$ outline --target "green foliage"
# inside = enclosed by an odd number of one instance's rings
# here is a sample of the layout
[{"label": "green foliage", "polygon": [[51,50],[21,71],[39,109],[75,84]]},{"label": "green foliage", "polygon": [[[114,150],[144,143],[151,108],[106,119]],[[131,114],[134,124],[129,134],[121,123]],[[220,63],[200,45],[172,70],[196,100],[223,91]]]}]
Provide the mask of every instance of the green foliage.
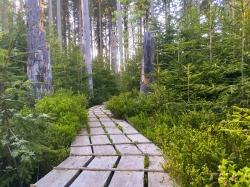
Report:
[{"label": "green foliage", "polygon": [[87,81],[87,77],[85,73],[84,68],[83,58],[81,54],[80,48],[73,44],[69,44],[71,45],[67,49],[60,49],[60,48],[56,39],[52,37],[51,39],[50,37],[51,52],[51,56],[53,75],[53,85],[55,90],[66,89],[71,90],[75,93],[87,93],[87,87],[86,83]]},{"label": "green foliage", "polygon": [[87,116],[85,108],[86,108],[86,98],[82,95],[74,95],[70,92],[63,90],[51,96],[48,96],[43,98],[43,99],[38,101],[36,105],[36,111],[39,113],[43,113],[47,114],[51,116],[53,125],[47,129],[48,133],[48,140],[54,148],[66,147],[69,146],[71,142],[76,135],[77,132],[79,131],[83,124],[85,124],[87,120]]},{"label": "green foliage", "polygon": [[230,161],[223,159],[221,164],[219,167],[220,174],[219,177],[219,184],[222,186],[226,186],[245,187],[250,186],[250,169],[249,167],[245,167],[237,171],[236,168],[238,166],[231,161]]},{"label": "green foliage", "polygon": [[140,77],[141,69],[140,71],[141,58],[141,54],[139,54],[132,59],[126,62],[126,66],[124,71],[121,72],[120,79],[120,90],[124,92],[125,91],[131,91],[135,89],[138,90],[140,87]]},{"label": "green foliage", "polygon": [[[168,95],[165,89],[155,89],[153,93],[147,95],[143,95],[136,92],[132,92],[124,93],[118,96],[113,97],[107,104],[109,109],[117,116],[127,118],[137,129],[162,148],[167,161],[165,168],[175,179],[181,186],[203,186],[208,185],[219,186],[222,176],[219,166],[221,162],[225,158],[235,163],[239,171],[245,171],[244,167],[249,167],[250,160],[249,159],[250,148],[249,135],[249,118],[250,114],[249,109],[233,107],[226,117],[216,110],[216,103],[213,105],[204,101],[204,106],[200,105],[185,104],[184,102],[168,102],[173,98],[166,95]],[[247,180],[247,173],[243,173],[244,180]]]},{"label": "green foliage", "polygon": [[68,154],[68,148],[76,134],[86,123],[87,119],[86,107],[87,103],[85,97],[81,95],[73,95],[73,93],[68,91],[62,91],[50,96],[48,96],[37,102],[35,108],[30,108],[27,100],[32,98],[27,94],[29,90],[23,86],[6,89],[0,96],[1,97],[0,108],[0,164],[0,186],[19,186],[28,184],[47,173],[51,168],[63,160]]},{"label": "green foliage", "polygon": [[112,97],[113,96],[119,93],[118,83],[117,79],[118,80],[117,76],[110,70],[108,66],[105,66],[105,62],[98,58],[97,59],[93,61],[93,76],[94,92],[94,96],[91,102],[91,105],[100,104],[106,101]]}]

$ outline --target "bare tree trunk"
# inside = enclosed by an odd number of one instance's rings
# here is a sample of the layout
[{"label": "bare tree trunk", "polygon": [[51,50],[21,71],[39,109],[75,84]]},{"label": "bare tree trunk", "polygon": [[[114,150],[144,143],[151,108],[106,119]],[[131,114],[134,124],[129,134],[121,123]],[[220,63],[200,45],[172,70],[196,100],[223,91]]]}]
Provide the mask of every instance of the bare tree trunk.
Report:
[{"label": "bare tree trunk", "polygon": [[129,36],[128,21],[128,5],[127,3],[124,7],[125,14],[124,15],[124,48],[125,58],[124,62],[126,63],[129,58]]},{"label": "bare tree trunk", "polygon": [[48,4],[49,14],[49,24],[53,24],[53,9],[52,0],[48,0]]},{"label": "bare tree trunk", "polygon": [[123,68],[124,64],[123,63],[123,41],[122,32],[123,34],[122,29],[122,19],[121,12],[122,14],[121,4],[119,0],[117,0],[117,25],[118,35],[118,39],[119,55],[119,59],[118,68],[120,72],[121,68]]},{"label": "bare tree trunk", "polygon": [[57,0],[57,24],[58,40],[60,48],[61,50],[62,48],[62,28],[61,13],[61,6],[62,8],[61,4],[61,0]]},{"label": "bare tree trunk", "polygon": [[41,4],[44,3],[43,0],[26,0],[27,16],[27,40],[29,56],[28,55],[27,73],[28,77],[32,84],[34,89],[36,98],[39,99],[44,95],[52,92],[52,75],[50,59],[50,51],[48,47],[46,42],[46,38],[44,30],[44,18],[43,9],[41,8]]},{"label": "bare tree trunk", "polygon": [[102,17],[101,2],[103,0],[98,0],[98,22],[99,28],[98,26],[99,31],[98,29],[99,38],[98,53],[99,57],[101,57],[102,59],[103,55],[103,36],[102,32],[103,30],[102,21]]},{"label": "bare tree trunk", "polygon": [[93,97],[93,85],[92,70],[92,66],[91,47],[91,40],[90,25],[89,8],[89,4],[88,0],[81,0],[82,10],[82,22],[83,32],[82,37],[83,49],[85,66],[86,72],[88,76],[88,86],[90,94],[90,97]]},{"label": "bare tree trunk", "polygon": [[119,72],[119,68],[117,58],[117,37],[116,35],[114,26],[111,27],[114,27],[110,29],[112,29],[111,34],[111,63],[112,69],[117,75]]},{"label": "bare tree trunk", "polygon": [[153,80],[152,74],[154,66],[153,64],[154,62],[154,58],[155,44],[153,34],[149,32],[145,32],[144,37],[144,44],[142,61],[141,66],[142,64],[141,78],[141,82],[140,91],[143,92],[147,92],[149,89],[149,85]]}]

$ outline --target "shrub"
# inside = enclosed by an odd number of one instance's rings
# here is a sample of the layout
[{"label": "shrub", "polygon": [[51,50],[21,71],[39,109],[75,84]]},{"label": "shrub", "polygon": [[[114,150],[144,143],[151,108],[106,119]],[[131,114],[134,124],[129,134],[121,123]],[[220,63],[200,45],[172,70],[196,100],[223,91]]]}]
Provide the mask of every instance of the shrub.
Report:
[{"label": "shrub", "polygon": [[100,104],[108,100],[113,96],[119,93],[118,82],[118,77],[110,70],[108,66],[105,67],[105,62],[102,60],[98,58],[93,61],[93,77],[94,93],[94,97],[91,102],[91,105]]},{"label": "shrub", "polygon": [[85,126],[87,121],[86,98],[81,95],[73,95],[73,93],[68,91],[62,91],[50,96],[45,97],[37,102],[34,108],[30,108],[26,98],[28,95],[24,94],[24,91],[13,88],[14,89],[6,89],[5,93],[0,95],[1,100],[0,105],[0,161],[0,186],[23,186],[36,181],[40,177],[47,173],[54,166],[61,162],[68,154],[68,147],[80,128]]},{"label": "shrub", "polygon": [[[126,118],[130,122],[141,132],[155,143],[161,147],[168,163],[165,167],[181,186],[204,186],[208,185],[217,186],[224,184],[226,180],[226,186],[241,184],[244,186],[249,181],[249,155],[250,151],[249,132],[250,110],[245,108],[233,107],[226,117],[213,111],[213,107],[203,107],[190,106],[183,103],[167,105],[166,92],[158,91],[145,95],[140,94],[137,92],[130,92],[121,94],[112,98],[108,103],[108,108],[117,116]],[[234,163],[233,171],[229,171],[225,166],[218,167],[224,158]],[[232,183],[232,178],[235,180]]]},{"label": "shrub", "polygon": [[52,96],[48,96],[37,102],[36,107],[36,111],[39,113],[43,113],[47,114],[51,117],[51,121],[52,124],[47,130],[49,141],[55,147],[62,147],[69,146],[72,140],[83,125],[85,125],[87,120],[86,105],[87,102],[85,97],[82,95],[73,95],[73,93],[68,91],[60,91]]}]

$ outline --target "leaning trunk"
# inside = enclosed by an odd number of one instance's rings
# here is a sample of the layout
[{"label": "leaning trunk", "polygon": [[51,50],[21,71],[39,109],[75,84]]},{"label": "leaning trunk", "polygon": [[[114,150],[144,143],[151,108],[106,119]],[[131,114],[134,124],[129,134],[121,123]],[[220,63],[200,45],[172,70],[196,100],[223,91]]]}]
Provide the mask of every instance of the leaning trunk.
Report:
[{"label": "leaning trunk", "polygon": [[28,58],[27,71],[28,77],[31,82],[33,86],[36,98],[38,99],[52,91],[52,75],[50,59],[50,52],[48,46],[46,42],[46,36],[44,30],[43,19],[44,17],[43,10],[41,7],[43,0],[26,0],[27,14],[27,23],[28,27],[27,30],[27,37],[28,51],[29,55]]}]

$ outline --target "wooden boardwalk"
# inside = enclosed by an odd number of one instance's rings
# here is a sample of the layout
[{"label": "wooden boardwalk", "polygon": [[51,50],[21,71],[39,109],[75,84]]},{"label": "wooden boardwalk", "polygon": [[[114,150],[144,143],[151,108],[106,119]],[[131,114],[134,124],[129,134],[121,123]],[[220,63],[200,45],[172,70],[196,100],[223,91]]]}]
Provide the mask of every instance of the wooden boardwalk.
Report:
[{"label": "wooden boardwalk", "polygon": [[105,109],[104,106],[96,106],[89,109],[88,118],[89,116],[89,130],[82,130],[72,143],[70,156],[35,184],[32,186],[43,187],[61,187],[65,186],[76,187],[101,187],[105,186],[116,187],[170,187],[175,186],[166,172],[165,174],[162,168],[162,166],[164,159],[159,148],[150,141],[129,124],[126,121],[113,119],[110,111]]}]

